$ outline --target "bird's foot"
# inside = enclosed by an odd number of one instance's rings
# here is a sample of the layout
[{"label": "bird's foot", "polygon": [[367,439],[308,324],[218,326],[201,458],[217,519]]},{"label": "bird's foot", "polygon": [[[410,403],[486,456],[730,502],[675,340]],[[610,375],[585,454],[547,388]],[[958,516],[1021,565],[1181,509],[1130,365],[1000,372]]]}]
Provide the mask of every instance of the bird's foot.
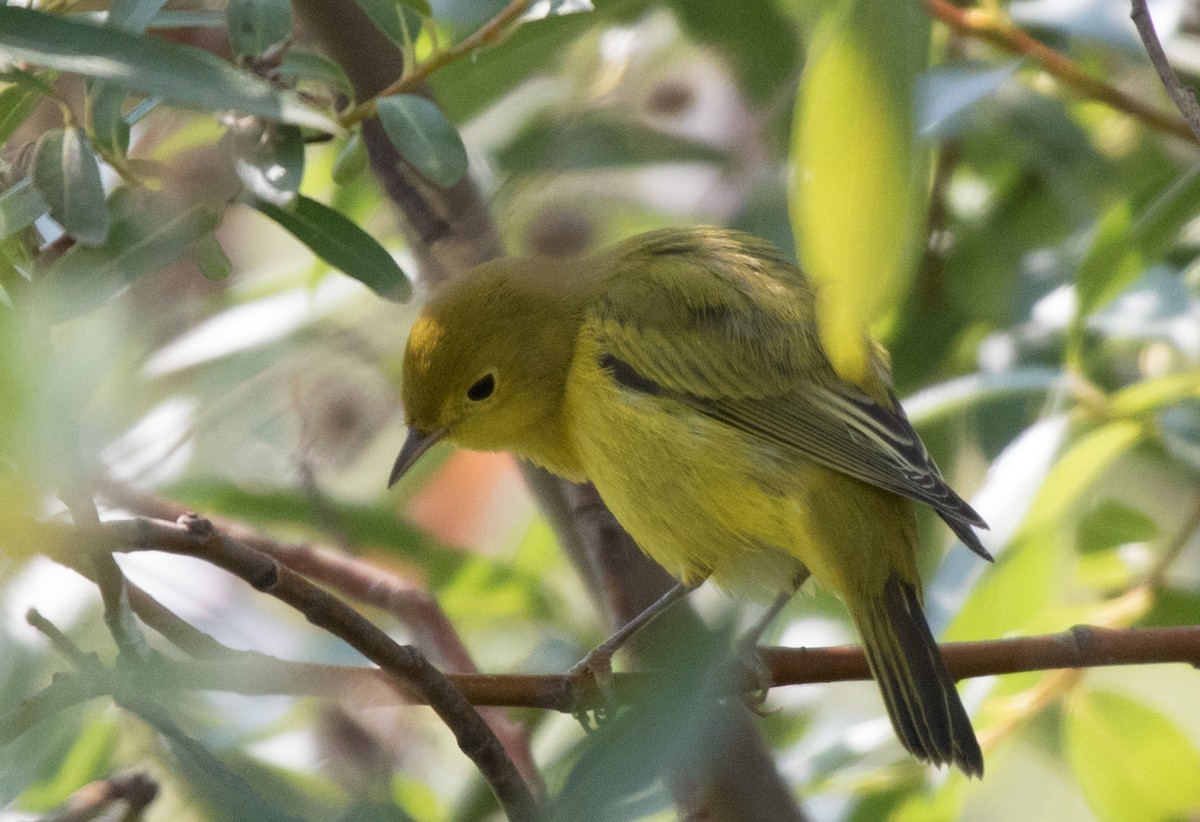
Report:
[{"label": "bird's foot", "polygon": [[773,676],[769,668],[759,654],[756,642],[757,637],[752,635],[739,644],[739,649],[735,658],[739,682],[744,683],[748,686],[742,693],[743,702],[755,715],[764,716],[772,712],[763,707],[774,684]]},{"label": "bird's foot", "polygon": [[568,677],[576,683],[577,693],[582,694],[581,685],[585,685],[589,678],[602,698],[602,704],[596,708],[579,707],[571,713],[588,733],[595,731],[616,711],[617,703],[612,666],[612,652],[601,646],[594,649],[568,671]]}]

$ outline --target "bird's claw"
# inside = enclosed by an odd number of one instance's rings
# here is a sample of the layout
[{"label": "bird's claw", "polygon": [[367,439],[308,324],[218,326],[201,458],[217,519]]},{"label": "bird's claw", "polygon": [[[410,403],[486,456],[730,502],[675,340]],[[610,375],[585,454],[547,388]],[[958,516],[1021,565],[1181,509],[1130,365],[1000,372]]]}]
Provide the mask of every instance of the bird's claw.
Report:
[{"label": "bird's claw", "polygon": [[772,673],[759,654],[756,645],[752,641],[744,645],[737,657],[741,671],[741,680],[751,686],[743,694],[743,700],[749,710],[759,716],[764,716],[773,712],[763,708],[774,682]]},{"label": "bird's claw", "polygon": [[586,731],[591,733],[600,728],[603,723],[609,719],[617,704],[612,667],[612,654],[597,647],[568,671],[568,677],[578,684],[583,680],[590,678],[603,700],[603,704],[595,708],[580,707],[571,713]]}]

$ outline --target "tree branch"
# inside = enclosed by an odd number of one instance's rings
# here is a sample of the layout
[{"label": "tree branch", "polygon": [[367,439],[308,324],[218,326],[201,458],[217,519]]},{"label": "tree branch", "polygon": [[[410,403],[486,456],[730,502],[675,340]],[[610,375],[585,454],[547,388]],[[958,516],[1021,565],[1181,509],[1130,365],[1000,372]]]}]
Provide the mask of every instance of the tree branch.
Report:
[{"label": "tree branch", "polygon": [[1132,7],[1131,16],[1149,57],[1169,95],[1182,115],[1196,141],[1200,143],[1200,105],[1193,94],[1183,87],[1176,73],[1170,64],[1157,34],[1145,0],[1131,0]]},{"label": "tree branch", "polygon": [[207,520],[192,518],[175,523],[147,519],[119,520],[81,529],[81,536],[105,541],[113,551],[157,550],[197,557],[235,574],[259,590],[269,594],[299,610],[311,623],[346,641],[395,680],[420,694],[453,732],[461,749],[475,763],[511,820],[530,820],[538,818],[537,804],[495,735],[463,695],[412,646],[401,646],[349,606],[270,557],[214,529]]},{"label": "tree branch", "polygon": [[1184,121],[1149,105],[1084,71],[1068,57],[1038,41],[1011,23],[998,12],[991,9],[961,9],[946,0],[923,0],[928,14],[966,36],[989,43],[1013,54],[1029,57],[1046,71],[1083,96],[1100,101],[1137,119],[1157,130],[1194,143],[1200,141]]}]

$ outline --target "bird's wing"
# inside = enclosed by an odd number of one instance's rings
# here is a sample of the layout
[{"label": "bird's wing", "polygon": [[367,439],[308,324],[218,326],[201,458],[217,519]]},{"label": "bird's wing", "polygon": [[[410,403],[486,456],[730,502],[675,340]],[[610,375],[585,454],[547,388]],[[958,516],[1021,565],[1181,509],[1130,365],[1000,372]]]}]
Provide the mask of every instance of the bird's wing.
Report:
[{"label": "bird's wing", "polygon": [[664,235],[661,244],[646,243],[624,261],[586,319],[602,350],[600,366],[628,389],[667,396],[711,418],[819,464],[934,508],[973,551],[988,556],[969,526],[987,527],[979,515],[948,486],[881,375],[871,394],[838,378],[817,344],[812,291],[802,274],[774,251],[743,235]]}]

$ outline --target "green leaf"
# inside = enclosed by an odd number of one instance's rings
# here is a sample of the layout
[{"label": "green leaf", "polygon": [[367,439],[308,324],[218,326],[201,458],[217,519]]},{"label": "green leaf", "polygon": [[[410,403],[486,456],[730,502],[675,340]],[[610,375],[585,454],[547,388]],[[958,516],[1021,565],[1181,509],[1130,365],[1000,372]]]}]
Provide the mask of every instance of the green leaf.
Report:
[{"label": "green leaf", "polygon": [[421,16],[430,16],[431,12],[428,3],[423,0],[399,3],[395,0],[355,0],[359,6],[377,29],[402,51],[409,49],[421,30]]},{"label": "green leaf", "polygon": [[166,195],[121,189],[110,200],[113,216],[112,228],[105,243],[95,248],[75,246],[44,271],[35,284],[40,310],[47,322],[58,322],[92,309],[116,295],[137,277],[154,272],[182,257],[199,238],[212,231],[220,223],[221,213],[208,204],[179,204]]},{"label": "green leaf", "polygon": [[113,0],[110,6],[107,22],[109,26],[135,33],[141,33],[147,28],[166,4],[167,0]]},{"label": "green leaf", "polygon": [[1143,512],[1115,500],[1106,500],[1085,516],[1079,525],[1078,542],[1080,550],[1084,552],[1095,552],[1108,550],[1128,543],[1147,542],[1158,536],[1159,530],[1157,524]]},{"label": "green leaf", "polygon": [[1081,320],[1097,308],[1103,306],[1130,284],[1142,271],[1142,262],[1131,236],[1132,218],[1128,201],[1122,201],[1108,211],[1100,220],[1091,244],[1077,270],[1076,285],[1078,304],[1077,315]]},{"label": "green leaf", "polygon": [[704,162],[720,164],[728,162],[729,155],[718,148],[664,132],[632,121],[621,121],[609,116],[593,115],[573,119],[565,123],[557,122],[547,117],[536,118],[518,133],[511,142],[496,154],[496,162],[506,170],[516,173],[533,173],[678,162]]},{"label": "green leaf", "polygon": [[1110,691],[1086,690],[1073,700],[1065,717],[1066,748],[1072,770],[1091,808],[1102,822],[1173,822],[1190,817],[1200,805],[1200,754],[1189,738],[1171,721],[1142,703]]},{"label": "green leaf", "polygon": [[369,158],[361,132],[355,130],[339,149],[334,162],[332,172],[332,180],[339,185],[344,185],[356,178],[366,166]]},{"label": "green leaf", "polygon": [[232,264],[214,234],[208,234],[198,240],[195,245],[195,255],[198,267],[205,278],[211,281],[220,281],[226,279],[232,272]]},{"label": "green leaf", "polygon": [[107,81],[92,81],[89,85],[87,100],[87,117],[90,136],[101,153],[122,156],[127,153],[130,139],[130,127],[123,114],[122,107],[129,94],[127,87]]},{"label": "green leaf", "polygon": [[449,188],[459,181],[467,170],[467,153],[458,132],[432,101],[416,95],[402,94],[380,99],[377,103],[377,111],[386,133],[403,158],[425,177],[444,188]]},{"label": "green leaf", "polygon": [[303,177],[305,162],[305,147],[301,130],[295,126],[280,126],[269,133],[267,139],[255,140],[235,162],[236,172],[249,191],[256,197],[286,208],[295,197]]},{"label": "green leaf", "polygon": [[670,5],[689,35],[699,42],[712,45],[730,59],[741,80],[743,88],[755,102],[767,102],[785,83],[793,83],[801,50],[793,22],[780,11],[778,4],[769,0],[740,0],[734,4],[726,0],[671,0]]},{"label": "green leaf", "polygon": [[291,0],[231,0],[226,7],[226,22],[231,46],[236,57],[252,58],[260,56],[273,46],[291,35],[293,24]]},{"label": "green leaf", "polygon": [[344,70],[339,64],[322,54],[294,48],[289,48],[276,70],[280,76],[314,80],[325,83],[344,94],[348,99],[354,95],[352,85]]},{"label": "green leaf", "polygon": [[49,204],[50,213],[78,243],[94,246],[102,244],[108,235],[111,223],[98,163],[86,136],[79,128],[51,129],[38,142],[33,165],[33,183]]},{"label": "green leaf", "polygon": [[1058,460],[1044,481],[1022,528],[1023,533],[1035,530],[1060,519],[1081,496],[1117,459],[1145,436],[1144,426],[1140,423],[1128,420],[1118,420],[1102,426],[1088,433],[1074,442]]},{"label": "green leaf", "polygon": [[0,92],[0,144],[5,143],[32,112],[42,96],[41,92],[37,89],[21,85],[12,85]]},{"label": "green leaf", "polygon": [[114,81],[145,92],[158,95],[175,104],[213,111],[233,110],[338,134],[342,130],[332,118],[305,105],[295,93],[280,90],[200,49],[171,43],[163,40],[64,19],[18,7],[0,5],[0,53],[18,61]]},{"label": "green leaf", "polygon": [[252,204],[291,233],[327,263],[363,283],[385,298],[400,301],[406,300],[412,295],[409,280],[387,251],[372,237],[340,213],[302,195],[297,197],[292,207],[284,209],[260,199]]},{"label": "green leaf", "polygon": [[830,4],[812,43],[799,91],[792,134],[789,210],[802,264],[821,289],[818,310],[821,337],[835,369],[848,380],[861,381],[868,367],[865,327],[899,305],[906,294],[924,239],[929,160],[928,148],[916,141],[913,91],[928,58],[929,22],[917,4],[853,0],[848,3]]},{"label": "green leaf", "polygon": [[37,189],[32,186],[30,179],[26,178],[0,194],[0,241],[32,224],[36,220],[48,211],[49,206]]}]

